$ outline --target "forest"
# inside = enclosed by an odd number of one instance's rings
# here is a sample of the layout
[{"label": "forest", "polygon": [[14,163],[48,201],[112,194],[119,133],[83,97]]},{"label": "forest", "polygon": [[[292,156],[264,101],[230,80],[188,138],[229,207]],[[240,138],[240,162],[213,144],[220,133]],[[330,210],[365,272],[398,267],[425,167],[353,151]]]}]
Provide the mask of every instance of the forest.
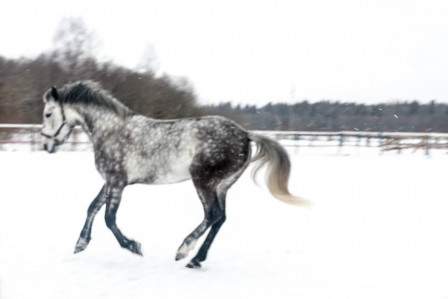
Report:
[{"label": "forest", "polygon": [[137,70],[123,67],[112,62],[101,62],[95,56],[93,51],[95,42],[92,34],[80,19],[67,19],[62,21],[55,35],[55,44],[53,49],[36,57],[15,59],[0,56],[0,123],[18,123],[34,124],[41,123],[42,104],[42,93],[53,85],[60,87],[67,83],[82,80],[95,80],[133,110],[146,116],[163,119],[186,117],[195,117],[214,114],[229,117],[248,129],[257,130],[344,131],[415,132],[448,132],[448,104],[438,103],[436,99],[428,103],[421,103],[417,100],[370,105],[358,103],[348,103],[326,100],[316,102],[302,101],[292,104],[282,103],[282,99],[272,99],[272,102],[263,106],[245,105],[235,105],[230,102],[213,105],[200,105],[192,85],[187,79],[165,75],[156,75],[152,67],[151,57]]},{"label": "forest", "polygon": [[225,103],[214,106],[208,107],[210,113],[219,114],[232,117],[245,127],[255,130],[315,131],[361,131],[384,132],[448,132],[448,105],[432,101],[428,103],[422,104],[417,101],[379,104],[372,105],[326,101],[311,103],[303,101],[293,104],[278,103],[274,104],[270,103],[262,107],[234,105],[230,103]]}]

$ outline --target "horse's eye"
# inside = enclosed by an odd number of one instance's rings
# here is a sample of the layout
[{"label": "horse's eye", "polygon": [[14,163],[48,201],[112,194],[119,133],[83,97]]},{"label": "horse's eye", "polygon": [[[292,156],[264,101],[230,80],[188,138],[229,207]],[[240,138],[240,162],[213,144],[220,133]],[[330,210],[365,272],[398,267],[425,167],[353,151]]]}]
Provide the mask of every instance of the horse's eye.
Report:
[{"label": "horse's eye", "polygon": [[47,118],[51,117],[52,113],[46,113],[45,116]]}]

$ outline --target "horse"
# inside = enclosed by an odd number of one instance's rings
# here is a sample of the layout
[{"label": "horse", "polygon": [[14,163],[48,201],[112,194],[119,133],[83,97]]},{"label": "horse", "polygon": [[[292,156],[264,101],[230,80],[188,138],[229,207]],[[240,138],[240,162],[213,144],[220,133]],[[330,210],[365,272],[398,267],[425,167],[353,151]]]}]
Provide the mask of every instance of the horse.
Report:
[{"label": "horse", "polygon": [[[88,208],[86,219],[75,247],[75,254],[85,250],[91,239],[91,230],[95,215],[106,204],[105,219],[106,224],[122,247],[142,257],[141,244],[128,238],[121,232],[116,223],[116,216],[125,186],[138,183],[145,184],[168,184],[192,180],[204,209],[204,219],[182,242],[175,257],[176,261],[185,258],[194,247],[199,238],[209,230],[205,240],[195,256],[186,266],[190,268],[201,268],[201,263],[206,260],[209,249],[219,230],[226,219],[226,193],[251,163],[255,163],[251,177],[255,180],[258,171],[266,166],[266,182],[268,189],[273,196],[283,202],[294,205],[306,204],[307,201],[291,194],[287,187],[291,164],[286,151],[279,143],[272,139],[246,130],[232,120],[219,116],[209,116],[168,120],[153,119],[137,114],[119,101],[98,83],[93,81],[80,81],[67,84],[61,88],[52,87],[44,93],[43,124],[41,134],[44,138],[42,147],[49,153],[55,153],[68,138],[73,128],[79,125],[86,132],[93,145],[96,169],[105,181],[103,186]],[[252,155],[252,142],[256,147],[256,153]]]}]

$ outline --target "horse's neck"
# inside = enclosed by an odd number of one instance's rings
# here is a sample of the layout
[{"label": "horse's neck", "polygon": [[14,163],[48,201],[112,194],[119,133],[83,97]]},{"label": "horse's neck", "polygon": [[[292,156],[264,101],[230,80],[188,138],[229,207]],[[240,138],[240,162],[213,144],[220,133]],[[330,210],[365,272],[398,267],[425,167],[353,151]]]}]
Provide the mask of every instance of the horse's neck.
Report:
[{"label": "horse's neck", "polygon": [[86,108],[81,113],[83,120],[82,127],[90,137],[93,142],[105,136],[113,134],[118,131],[122,131],[127,121],[115,113],[111,112],[106,109],[90,109]]}]

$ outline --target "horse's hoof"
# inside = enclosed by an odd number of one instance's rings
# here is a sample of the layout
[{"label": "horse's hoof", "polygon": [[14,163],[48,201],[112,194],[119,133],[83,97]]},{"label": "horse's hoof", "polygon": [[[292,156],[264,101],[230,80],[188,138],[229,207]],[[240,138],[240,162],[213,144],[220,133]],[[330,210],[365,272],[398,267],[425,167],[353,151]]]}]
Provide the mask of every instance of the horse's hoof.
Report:
[{"label": "horse's hoof", "polygon": [[85,248],[80,247],[76,246],[74,252],[74,254],[76,254],[83,251]]},{"label": "horse's hoof", "polygon": [[190,261],[186,266],[188,268],[194,269],[198,269],[202,267],[201,266],[200,262],[194,259]]},{"label": "horse's hoof", "polygon": [[133,241],[130,241],[128,245],[125,247],[133,253],[138,255],[143,256],[143,254],[141,248],[141,244],[137,242]]},{"label": "horse's hoof", "polygon": [[175,259],[175,261],[178,261],[185,258],[187,255],[187,254],[179,252],[177,252]]},{"label": "horse's hoof", "polygon": [[76,254],[80,252],[84,251],[87,246],[89,242],[83,239],[79,239],[75,247],[74,254]]},{"label": "horse's hoof", "polygon": [[185,241],[184,242],[179,248],[177,252],[175,260],[177,261],[183,259],[188,256],[189,252],[194,248],[197,240],[194,240],[189,242]]}]

